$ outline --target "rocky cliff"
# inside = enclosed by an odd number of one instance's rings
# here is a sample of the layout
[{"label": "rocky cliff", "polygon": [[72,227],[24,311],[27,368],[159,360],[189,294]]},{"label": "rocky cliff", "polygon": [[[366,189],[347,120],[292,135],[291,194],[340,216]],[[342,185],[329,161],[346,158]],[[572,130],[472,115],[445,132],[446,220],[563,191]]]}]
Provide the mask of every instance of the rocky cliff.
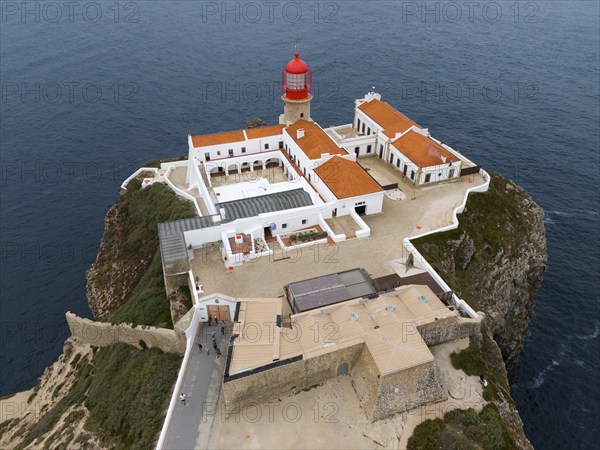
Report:
[{"label": "rocky cliff", "polygon": [[473,194],[469,197],[465,211],[459,217],[460,227],[456,230],[427,237],[413,242],[423,255],[460,297],[464,299],[476,310],[486,312],[488,329],[501,350],[509,376],[516,369],[523,346],[525,333],[535,306],[536,293],[542,281],[547,253],[543,211],[522,188],[497,174],[491,174],[491,183],[489,191],[483,194]]},{"label": "rocky cliff", "polygon": [[509,180],[497,174],[492,174],[489,192],[470,195],[464,212],[459,216],[460,225],[458,229],[412,241],[425,258],[455,291],[459,297],[467,301],[475,310],[484,312],[486,316],[482,329],[483,337],[478,349],[463,357],[467,362],[464,367],[478,368],[472,372],[486,372],[493,378],[494,390],[489,399],[495,403],[502,418],[511,433],[516,448],[531,448],[530,444],[523,432],[521,420],[509,392],[508,379],[516,369],[522,352],[525,334],[535,306],[536,293],[542,281],[547,256],[543,211],[524,190]]},{"label": "rocky cliff", "polygon": [[[96,319],[105,320],[108,316],[126,303],[156,258],[160,259],[158,251],[157,223],[194,216],[194,212],[190,203],[176,196],[166,185],[157,183],[141,190],[141,179],[134,179],[129,183],[127,191],[122,192],[117,202],[108,212],[104,221],[105,228],[96,260],[87,273],[87,293],[89,305]],[[146,287],[144,294],[146,298],[153,296],[164,295],[164,284],[155,289]],[[126,314],[127,321],[150,325],[159,324],[158,318],[154,323],[144,323],[144,320],[138,321],[130,314]],[[162,272],[160,261],[155,262],[155,272]],[[162,284],[162,273],[155,277]]]}]

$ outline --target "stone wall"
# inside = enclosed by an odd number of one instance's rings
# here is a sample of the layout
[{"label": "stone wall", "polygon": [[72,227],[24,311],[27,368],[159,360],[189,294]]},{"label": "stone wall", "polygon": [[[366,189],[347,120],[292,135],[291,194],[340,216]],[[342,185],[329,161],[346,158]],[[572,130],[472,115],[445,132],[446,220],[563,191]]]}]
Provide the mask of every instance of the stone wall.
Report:
[{"label": "stone wall", "polygon": [[434,361],[393,373],[379,379],[379,385],[377,393],[377,402],[373,411],[367,411],[369,420],[374,421],[421,406],[446,400],[448,396],[438,377],[438,370]]},{"label": "stone wall", "polygon": [[338,366],[342,363],[348,363],[350,372],[353,368],[364,345],[363,343],[328,353],[308,359],[287,364],[232,380],[227,381],[223,383],[222,390],[228,414],[238,411],[247,406],[272,401],[280,395],[298,392],[320,384],[337,376]]},{"label": "stone wall", "polygon": [[473,336],[478,342],[481,335],[481,324],[484,317],[483,313],[478,312],[479,317],[475,319],[460,317],[452,317],[445,319],[439,320],[417,327],[418,330],[425,343],[429,346],[433,346],[467,337]]},{"label": "stone wall", "polygon": [[106,322],[98,322],[82,318],[71,312],[66,312],[66,319],[72,336],[80,339],[93,346],[104,347],[120,342],[122,342],[141,349],[140,341],[143,341],[147,347],[156,347],[166,352],[174,353],[184,355],[186,348],[186,340],[184,334],[168,329],[145,326],[141,327],[137,327],[127,324],[118,324],[114,325]]}]

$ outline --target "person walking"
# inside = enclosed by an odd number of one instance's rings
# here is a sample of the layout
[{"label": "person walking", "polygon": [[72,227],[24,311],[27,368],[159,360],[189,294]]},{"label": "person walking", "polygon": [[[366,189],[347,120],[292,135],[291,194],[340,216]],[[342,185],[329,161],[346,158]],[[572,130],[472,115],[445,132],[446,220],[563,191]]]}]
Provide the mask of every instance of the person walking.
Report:
[{"label": "person walking", "polygon": [[221,354],[221,352],[219,348],[217,346],[215,349],[217,356],[217,358],[220,358]]},{"label": "person walking", "polygon": [[216,352],[217,351],[217,347],[218,349],[216,341],[213,340],[213,348]]},{"label": "person walking", "polygon": [[202,353],[203,349],[203,347],[201,343],[198,343],[198,346],[201,353]]},{"label": "person walking", "polygon": [[212,315],[210,315],[208,319],[208,326],[211,327],[212,325]]},{"label": "person walking", "polygon": [[184,393],[181,393],[179,397],[183,405],[185,406],[186,402],[186,397]]},{"label": "person walking", "polygon": [[225,329],[224,325],[221,325],[220,332],[221,330],[221,336],[224,337],[225,335]]},{"label": "person walking", "polygon": [[207,355],[210,355],[210,351],[208,346],[206,346],[205,349]]}]

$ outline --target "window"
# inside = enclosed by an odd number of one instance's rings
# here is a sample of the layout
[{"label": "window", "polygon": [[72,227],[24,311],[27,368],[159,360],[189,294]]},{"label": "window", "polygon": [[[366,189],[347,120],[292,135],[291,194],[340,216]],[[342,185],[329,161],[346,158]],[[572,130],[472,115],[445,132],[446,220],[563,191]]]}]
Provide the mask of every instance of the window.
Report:
[{"label": "window", "polygon": [[403,175],[406,176],[408,167],[407,165],[404,165],[403,170]]},{"label": "window", "polygon": [[369,126],[367,130],[367,135],[370,135],[371,134],[371,130]]},{"label": "window", "polygon": [[303,171],[304,176],[306,177],[306,168],[304,168]]},{"label": "window", "polygon": [[399,158],[398,159],[396,163],[397,168],[401,168],[400,167],[401,162]]},{"label": "window", "polygon": [[279,141],[279,147],[280,149],[284,148],[284,143],[283,141]]},{"label": "window", "polygon": [[414,169],[412,172],[411,170],[411,174],[410,176],[411,180],[415,181],[414,180],[415,174]]},{"label": "window", "polygon": [[205,156],[205,161],[210,161],[210,154],[211,153],[207,152],[203,155]]},{"label": "window", "polygon": [[306,219],[302,219],[302,225],[306,225],[307,224],[307,220]]},{"label": "window", "polygon": [[454,168],[451,168],[449,171],[449,178],[453,178],[454,176],[455,171]]},{"label": "window", "polygon": [[393,164],[394,162],[394,155],[392,154],[390,154],[390,164]]},{"label": "window", "polygon": [[304,113],[300,113],[300,117],[303,118],[304,117]]},{"label": "window", "polygon": [[356,129],[359,130],[360,130],[361,124],[361,120],[359,119],[357,119],[357,125]]},{"label": "window", "polygon": [[369,153],[371,153],[372,149],[372,147],[373,146],[369,145],[368,144],[366,152]]},{"label": "window", "polygon": [[430,182],[431,174],[426,174],[425,179],[426,184],[428,182]]},{"label": "window", "polygon": [[241,153],[246,153],[246,147],[242,147],[241,149]]},{"label": "window", "polygon": [[362,132],[364,135],[365,129],[365,125],[363,122],[362,127]]},{"label": "window", "polygon": [[285,223],[282,224],[282,229],[286,229],[287,228],[287,224]]},{"label": "window", "polygon": [[267,143],[265,143],[264,146],[265,149],[269,149],[269,144]]},{"label": "window", "polygon": [[221,152],[219,151],[217,151],[217,156],[220,156],[221,154]]},{"label": "window", "polygon": [[234,151],[233,149],[229,149],[228,152],[229,157],[233,157],[234,155]]}]

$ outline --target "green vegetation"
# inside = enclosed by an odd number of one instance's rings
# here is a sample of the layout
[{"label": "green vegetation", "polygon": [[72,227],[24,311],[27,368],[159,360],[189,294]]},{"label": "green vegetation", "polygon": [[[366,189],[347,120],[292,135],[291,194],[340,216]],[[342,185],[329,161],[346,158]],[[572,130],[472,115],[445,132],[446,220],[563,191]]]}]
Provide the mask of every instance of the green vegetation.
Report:
[{"label": "green vegetation", "polygon": [[[164,353],[157,349],[139,350],[125,344],[119,343],[96,351],[91,362],[87,359],[83,359],[77,364],[75,381],[67,394],[42,416],[38,422],[30,429],[17,449],[24,449],[37,439],[46,435],[59,421],[66,412],[74,407],[65,418],[65,424],[49,438],[54,442],[65,431],[69,441],[75,437],[67,427],[85,417],[85,411],[80,407],[84,406],[91,412],[84,426],[87,431],[95,434],[105,446],[119,449],[153,447],[163,421],[163,413],[166,408],[174,381],[181,362],[181,356]],[[90,440],[87,434],[85,441]]]},{"label": "green vegetation", "polygon": [[162,270],[161,258],[159,250],[157,250],[149,267],[143,275],[140,281],[128,297],[126,302],[107,317],[106,319],[112,323],[131,323],[135,325],[147,325],[158,326],[172,329],[173,327],[170,311],[169,301],[165,292],[164,280]]},{"label": "green vegetation", "polygon": [[95,371],[85,404],[91,415],[84,428],[98,436],[102,444],[112,448],[153,448],[164,419],[163,413],[167,406],[173,383],[176,379],[181,360],[180,356],[163,352],[158,349],[139,350],[124,344],[117,344],[107,348],[100,349],[94,357]]},{"label": "green vegetation", "polygon": [[[126,295],[124,302],[105,319],[113,323],[130,322],[139,325],[152,325],[173,328],[168,300],[165,290],[157,229],[157,223],[191,217],[195,215],[190,203],[178,197],[165,185],[158,183],[142,189],[140,179],[134,179],[128,184],[128,188],[117,203],[121,225],[108,228],[104,238],[106,248],[118,247],[117,254],[109,252],[96,262],[102,267],[101,283],[120,283],[132,287]],[[117,264],[122,270],[114,269]]]},{"label": "green vegetation", "polygon": [[310,230],[310,231],[298,233],[299,234],[289,234],[289,238],[292,245],[297,243],[298,241],[303,242],[308,242],[324,238],[328,236],[327,232],[318,232],[314,230]]},{"label": "green vegetation", "polygon": [[510,434],[503,422],[496,407],[493,403],[488,403],[478,415],[473,409],[451,411],[445,414],[444,419],[427,420],[416,427],[413,434],[408,441],[407,450],[436,450],[441,449],[464,450],[478,449],[493,450],[513,449]]},{"label": "green vegetation", "polygon": [[[493,364],[488,363],[477,344],[471,341],[469,347],[459,352],[455,352],[450,355],[452,364],[455,369],[462,370],[468,375],[473,376],[478,376],[482,373],[488,379],[488,385],[484,390],[483,396],[486,401],[500,400],[504,398],[512,402],[509,392],[509,386],[505,374]],[[485,340],[490,338],[484,337]]]}]

